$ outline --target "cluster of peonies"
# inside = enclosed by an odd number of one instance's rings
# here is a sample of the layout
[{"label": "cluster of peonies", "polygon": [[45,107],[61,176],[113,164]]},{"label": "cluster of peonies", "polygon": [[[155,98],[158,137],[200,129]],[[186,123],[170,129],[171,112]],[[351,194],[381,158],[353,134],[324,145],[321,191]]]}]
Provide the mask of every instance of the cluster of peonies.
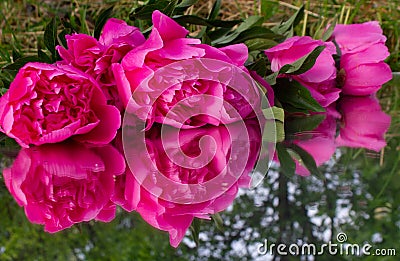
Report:
[{"label": "cluster of peonies", "polygon": [[[136,211],[152,226],[169,232],[171,245],[176,247],[181,241],[194,218],[206,218],[225,209],[234,199],[239,187],[249,187],[249,175],[259,156],[262,129],[255,117],[254,108],[260,107],[262,95],[256,87],[238,81],[235,89],[230,85],[237,80],[237,73],[252,77],[265,87],[270,105],[274,104],[273,89],[258,75],[247,70],[244,65],[248,57],[247,46],[239,44],[218,48],[203,44],[199,39],[187,38],[189,31],[158,11],[152,15],[153,27],[146,40],[139,29],[117,19],[110,19],[105,25],[99,40],[85,34],[66,35],[67,47],[57,47],[61,60],[54,64],[28,63],[18,72],[7,93],[0,98],[0,130],[17,141],[23,148],[12,167],[4,170],[4,179],[8,188],[33,223],[45,224],[45,231],[56,232],[79,222],[92,220],[109,221],[114,219],[116,204],[128,211]],[[312,138],[295,140],[296,144],[306,150],[315,158],[318,165],[329,159],[337,146],[365,147],[377,151],[385,145],[383,138],[391,119],[382,112],[374,94],[391,76],[390,68],[383,61],[388,55],[381,29],[376,22],[358,25],[336,25],[331,41],[325,42],[307,37],[293,37],[265,52],[271,63],[271,69],[276,72],[284,65],[295,61],[322,44],[325,48],[309,71],[299,75],[280,75],[299,82],[309,90],[313,98],[326,108],[326,118],[312,133]],[[183,204],[167,200],[145,189],[141,180],[137,180],[138,174],[154,182],[153,187],[159,186],[154,177],[154,168],[161,169],[168,179],[184,184],[206,183],[222,172],[237,172],[238,178],[220,195],[194,204]],[[127,151],[135,157],[134,167],[130,166],[122,141],[121,126],[125,109],[146,124],[146,148],[151,156],[149,162],[142,158],[142,152],[133,140]],[[204,149],[214,158],[198,168],[183,167],[173,162],[167,153],[182,152],[195,159]],[[242,159],[243,151],[234,149],[234,142],[243,142],[243,132],[234,124],[244,120],[249,140],[239,148],[248,149],[243,168],[226,169],[232,157]],[[168,141],[168,133],[160,134],[160,123],[183,129],[179,133],[179,147],[176,140]],[[203,148],[199,147],[203,136],[211,136],[214,142]],[[299,164],[297,172],[302,175],[310,174]],[[336,138],[336,123],[339,119],[343,123]],[[334,55],[340,55],[340,67],[336,68]],[[224,124],[232,124],[231,131],[227,131]],[[181,111],[172,111],[178,105],[182,106]],[[336,44],[342,53],[337,54]],[[165,69],[160,78],[158,72]]]},{"label": "cluster of peonies", "polygon": [[[384,61],[389,55],[388,49],[385,45],[386,39],[377,21],[360,24],[343,25],[337,24],[329,41],[315,40],[308,36],[302,37],[295,36],[276,46],[264,51],[271,63],[271,70],[277,71],[286,64],[292,63],[301,57],[309,53],[318,46],[325,46],[312,68],[306,72],[299,75],[280,75],[280,77],[288,77],[300,83],[309,90],[312,96],[320,105],[326,109],[325,120],[314,130],[307,134],[308,138],[303,138],[304,134],[300,134],[293,142],[312,155],[318,166],[329,160],[338,146],[359,147],[378,151],[386,145],[384,136],[390,125],[390,117],[382,111],[375,93],[387,82],[392,78],[392,73],[390,68]],[[297,162],[297,173],[301,175],[310,175],[309,171]],[[338,134],[336,136],[337,121],[341,122]],[[335,56],[340,59],[340,63],[336,65]]]},{"label": "cluster of peonies", "polygon": [[[261,96],[256,86],[236,82],[237,89],[229,84],[238,79],[237,73],[251,77],[244,64],[248,57],[247,46],[239,44],[218,48],[202,44],[200,40],[186,37],[190,32],[159,11],[155,11],[152,16],[153,27],[147,40],[137,28],[117,19],[108,20],[99,39],[85,34],[66,35],[67,47],[57,46],[61,60],[54,64],[28,63],[18,73],[7,92],[0,100],[0,127],[2,132],[13,138],[23,147],[12,167],[4,170],[4,177],[7,187],[20,205],[24,207],[27,216],[31,222],[43,224],[47,232],[56,232],[80,222],[92,220],[111,221],[115,215],[116,204],[128,211],[137,211],[150,225],[169,232],[171,244],[176,247],[181,241],[194,218],[206,218],[228,207],[236,195],[239,187],[250,187],[249,173],[255,164],[261,144],[261,127],[252,120],[256,116],[252,108],[260,106]],[[211,180],[221,172],[228,176],[233,172],[239,172],[224,193],[194,204],[181,204],[166,200],[146,190],[136,175],[152,177],[152,163],[169,179],[182,184],[200,184]],[[146,125],[146,148],[151,156],[150,162],[142,162],[139,156],[133,169],[127,167],[127,156],[122,144],[121,131],[122,119],[128,110]],[[213,156],[212,160],[197,168],[182,167],[172,161],[164,151],[181,152],[178,143],[189,157],[196,157],[202,148],[203,136],[210,137],[214,141],[206,146],[207,157]],[[159,125],[155,122],[181,128],[178,141],[160,140]],[[225,169],[233,155],[243,162],[245,168]],[[185,109],[182,113],[171,114],[171,109],[182,101]],[[235,123],[243,120],[249,133],[247,137]],[[187,108],[206,108],[201,113],[191,112]],[[233,143],[241,141],[240,149],[236,154]],[[129,154],[140,155],[144,152],[128,150]],[[134,144],[127,144],[130,149],[139,148]],[[234,124],[229,131],[223,125]],[[164,68],[170,68],[161,74],[156,73]],[[169,142],[170,147],[164,148],[164,142]]]}]

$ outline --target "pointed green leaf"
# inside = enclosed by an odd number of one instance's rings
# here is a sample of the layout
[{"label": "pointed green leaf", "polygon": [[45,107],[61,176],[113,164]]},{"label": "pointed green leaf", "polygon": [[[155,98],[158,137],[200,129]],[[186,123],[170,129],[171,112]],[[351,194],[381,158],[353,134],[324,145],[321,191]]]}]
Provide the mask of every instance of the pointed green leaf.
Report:
[{"label": "pointed green leaf", "polygon": [[293,28],[303,19],[304,13],[304,5],[302,5],[293,16],[286,21],[272,28],[273,31],[278,34],[284,34],[292,28]]},{"label": "pointed green leaf", "polygon": [[137,8],[129,15],[129,19],[134,21],[135,20],[151,20],[152,14],[155,10],[159,10],[164,13],[168,15],[165,11],[168,9],[168,12],[171,8],[171,2],[173,6],[174,2],[176,5],[176,1],[160,0],[150,4],[150,3],[147,4]]},{"label": "pointed green leaf", "polygon": [[215,1],[211,10],[208,18],[212,20],[216,18],[218,15],[220,10],[221,4],[221,0],[215,0]]},{"label": "pointed green leaf", "polygon": [[191,235],[196,244],[196,246],[199,246],[200,240],[199,242],[199,237],[201,222],[198,218],[194,218],[192,223],[190,227]]},{"label": "pointed green leaf", "polygon": [[199,1],[197,0],[183,0],[177,5],[175,6],[178,8],[186,8],[191,6],[197,3]]},{"label": "pointed green leaf", "polygon": [[[267,62],[266,58],[262,57],[264,58],[259,59],[254,62],[250,64],[246,65],[247,69],[251,71],[256,71],[258,75],[262,76],[260,77],[265,77],[267,70]],[[260,85],[259,85],[264,91],[265,93],[265,87],[263,87]]]},{"label": "pointed green leaf", "polygon": [[112,16],[113,10],[113,6],[101,12],[95,22],[94,34],[94,38],[99,39],[102,29],[104,26],[107,20]]},{"label": "pointed green leaf", "polygon": [[279,161],[280,163],[280,167],[282,171],[286,176],[290,178],[294,176],[295,172],[296,166],[295,162],[282,143],[277,143],[276,147]]},{"label": "pointed green leaf", "polygon": [[323,41],[327,41],[331,36],[333,32],[336,25],[336,18],[329,26],[325,32],[323,33],[322,38],[321,40]]},{"label": "pointed green leaf", "polygon": [[322,114],[304,115],[291,115],[286,118],[285,125],[285,132],[288,134],[293,134],[300,133],[306,131],[311,131],[317,128],[322,121],[326,118],[326,114]]},{"label": "pointed green leaf", "polygon": [[258,38],[267,39],[271,40],[278,36],[274,32],[267,28],[260,26],[254,26],[242,32],[231,42],[232,44],[245,42],[245,41]]},{"label": "pointed green leaf", "polygon": [[261,25],[263,21],[263,17],[257,16],[250,16],[245,20],[233,31],[229,34],[224,37],[217,39],[212,42],[213,45],[220,45],[227,44],[231,42],[236,39],[239,35],[241,33],[255,26],[261,26]]},{"label": "pointed green leaf", "polygon": [[68,48],[67,43],[65,36],[69,34],[71,34],[71,29],[69,28],[67,28],[63,30],[58,34],[57,41],[58,39],[58,44],[64,47],[64,48]]},{"label": "pointed green leaf", "polygon": [[325,48],[325,46],[318,46],[312,51],[308,54],[302,57],[290,65],[292,67],[283,73],[290,74],[294,74],[296,75],[304,73],[310,69],[314,66],[316,60],[320,54]]},{"label": "pointed green leaf", "polygon": [[17,60],[13,63],[3,68],[4,69],[6,70],[17,71],[25,65],[26,63],[31,62],[45,62],[40,57],[36,56],[25,56],[27,57],[23,57]]},{"label": "pointed green leaf", "polygon": [[193,15],[183,15],[179,16],[174,16],[173,19],[180,24],[183,25],[189,24],[200,25],[211,27],[222,27],[229,28],[229,29],[243,21],[241,20],[224,21],[220,20],[209,20]]},{"label": "pointed green leaf", "polygon": [[309,111],[316,112],[325,112],[325,110],[311,95],[310,91],[295,80],[290,81],[287,79],[279,79],[279,88],[275,88],[275,94],[277,98],[282,104],[285,110],[292,112],[301,112],[308,113]]},{"label": "pointed green leaf", "polygon": [[281,108],[274,106],[266,109],[262,109],[264,117],[268,120],[273,120],[271,119],[277,120],[283,122],[285,117],[284,110]]},{"label": "pointed green leaf", "polygon": [[46,26],[44,33],[44,43],[46,47],[50,52],[52,55],[52,61],[55,62],[56,60],[56,49],[55,49],[57,41],[57,20],[54,18],[52,18],[52,19]]},{"label": "pointed green leaf", "polygon": [[278,44],[277,42],[271,39],[255,38],[253,39],[247,40],[244,42],[248,48],[249,50],[249,52],[254,51],[262,51],[270,48]]},{"label": "pointed green leaf", "polygon": [[314,158],[306,151],[297,145],[295,144],[290,144],[288,147],[294,151],[299,155],[301,159],[300,163],[308,169],[312,175],[315,175],[324,181],[325,181],[326,178],[322,175],[317,166]]},{"label": "pointed green leaf", "polygon": [[46,63],[51,63],[51,59],[43,50],[39,49],[38,50],[38,56],[39,60],[40,60]]},{"label": "pointed green leaf", "polygon": [[216,213],[212,215],[211,216],[217,229],[221,232],[225,231],[224,230],[223,220],[222,219],[219,213]]},{"label": "pointed green leaf", "polygon": [[310,69],[314,66],[315,62],[319,55],[325,48],[325,46],[318,46],[312,51],[310,53],[303,56],[294,62],[293,63],[282,66],[280,70],[266,77],[267,82],[271,85],[275,85],[277,77],[281,74],[291,74],[296,75],[304,73]]}]

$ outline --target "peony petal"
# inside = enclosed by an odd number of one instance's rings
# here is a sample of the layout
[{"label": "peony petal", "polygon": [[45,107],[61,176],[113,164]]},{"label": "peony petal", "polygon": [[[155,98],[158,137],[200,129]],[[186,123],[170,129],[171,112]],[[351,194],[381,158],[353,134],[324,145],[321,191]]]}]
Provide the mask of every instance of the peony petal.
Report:
[{"label": "peony petal", "polygon": [[347,95],[355,95],[360,96],[373,94],[380,89],[382,85],[392,79],[392,74],[390,66],[383,62],[372,64],[362,64],[352,69],[346,70],[345,66],[346,74],[345,83],[342,89],[343,93]]},{"label": "peony petal", "polygon": [[96,116],[98,117],[99,121],[98,125],[94,129],[89,132],[85,134],[74,136],[74,139],[83,142],[87,142],[97,144],[107,144],[111,142],[115,137],[118,130],[121,124],[121,116],[119,110],[115,106],[109,105],[101,105],[96,108]]},{"label": "peony petal", "polygon": [[161,37],[163,41],[169,41],[175,39],[181,38],[185,38],[189,32],[189,31],[182,26],[177,23],[171,18],[160,12],[160,11],[157,10],[153,12],[152,16],[152,20],[154,27],[157,31],[159,31]]}]

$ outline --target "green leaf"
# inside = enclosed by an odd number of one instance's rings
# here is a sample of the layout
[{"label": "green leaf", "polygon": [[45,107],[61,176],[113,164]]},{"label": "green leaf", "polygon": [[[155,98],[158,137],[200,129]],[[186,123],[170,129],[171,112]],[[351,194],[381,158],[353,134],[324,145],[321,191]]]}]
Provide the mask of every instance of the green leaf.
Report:
[{"label": "green leaf", "polygon": [[214,45],[220,45],[227,44],[231,42],[237,38],[240,34],[241,33],[255,26],[260,26],[263,22],[263,17],[257,16],[250,16],[245,20],[233,31],[229,34],[225,36],[215,40],[211,43]]},{"label": "green leaf", "polygon": [[151,20],[152,16],[152,14],[155,10],[159,10],[164,13],[165,13],[166,15],[165,10],[170,8],[171,6],[170,5],[171,3],[175,3],[176,5],[176,1],[160,0],[161,1],[157,1],[154,3],[145,5],[137,8],[129,15],[129,19],[134,21],[135,20]]},{"label": "green leaf", "polygon": [[303,18],[304,14],[304,5],[302,5],[293,16],[286,21],[272,28],[272,32],[273,30],[275,33],[283,35],[291,29],[295,27]]},{"label": "green leaf", "polygon": [[240,43],[244,42],[248,40],[259,38],[267,39],[271,40],[278,36],[274,33],[274,32],[267,28],[260,26],[254,26],[240,33],[231,43]]},{"label": "green leaf", "polygon": [[217,229],[221,232],[225,231],[224,230],[223,221],[219,213],[216,213],[212,215],[211,216]]},{"label": "green leaf", "polygon": [[[248,70],[252,71],[256,71],[258,75],[262,76],[260,77],[264,77],[266,76],[267,68],[267,59],[264,57],[259,59],[254,62],[247,65],[246,66]],[[263,89],[265,89],[264,87]]]},{"label": "green leaf", "polygon": [[292,143],[287,147],[294,151],[300,156],[301,160],[299,163],[306,167],[310,172],[313,175],[315,175],[324,181],[327,179],[322,175],[317,166],[314,158],[306,151],[297,145]]},{"label": "green leaf", "polygon": [[325,48],[325,46],[318,46],[312,51],[308,54],[302,57],[290,65],[292,67],[285,72],[287,74],[292,74],[296,75],[304,73],[313,67],[316,61],[316,60],[320,54]]},{"label": "green leaf", "polygon": [[284,122],[285,117],[284,110],[281,108],[275,106],[265,109],[262,110],[263,112],[264,117],[268,120],[274,119],[279,121]]},{"label": "green leaf", "polygon": [[300,133],[306,131],[311,131],[317,128],[322,121],[326,118],[326,114],[322,114],[302,115],[290,115],[286,117],[285,126],[285,132],[288,134],[293,134]]},{"label": "green leaf", "polygon": [[199,1],[197,0],[183,0],[177,5],[175,6],[178,8],[186,8],[191,6],[197,3]]},{"label": "green leaf", "polygon": [[174,20],[180,24],[183,25],[189,24],[200,25],[211,27],[218,27],[231,28],[236,25],[242,22],[242,20],[223,21],[221,20],[210,20],[206,19],[193,15],[180,15],[182,16],[177,16],[173,17]]},{"label": "green leaf", "polygon": [[51,59],[43,50],[39,49],[38,50],[38,56],[39,60],[40,60],[47,63],[51,63]]},{"label": "green leaf", "polygon": [[279,74],[291,74],[296,75],[304,73],[310,69],[314,66],[316,60],[320,54],[325,48],[325,46],[318,46],[313,50],[309,53],[303,56],[294,62],[293,63],[282,66],[280,70],[268,76],[267,77],[267,82],[271,85],[272,85],[276,84],[276,80]]},{"label": "green leaf", "polygon": [[163,13],[168,16],[171,17],[176,7],[177,1],[179,0],[174,0],[170,1],[168,5],[162,10]]},{"label": "green leaf", "polygon": [[37,56],[27,56],[22,58],[21,58],[17,60],[13,63],[3,68],[5,70],[17,71],[25,65],[26,63],[31,62],[45,62],[43,59]]},{"label": "green leaf", "polygon": [[306,113],[310,112],[325,112],[325,109],[311,96],[310,91],[295,80],[290,81],[287,79],[279,79],[278,88],[275,88],[275,95],[277,99],[281,102],[285,110],[292,112],[302,112]]},{"label": "green leaf", "polygon": [[56,60],[56,49],[55,49],[57,41],[57,20],[54,18],[52,18],[52,19],[46,26],[44,33],[44,43],[46,47],[50,52],[52,55],[52,61],[55,62]]},{"label": "green leaf", "polygon": [[279,161],[280,163],[280,167],[282,171],[286,176],[290,178],[294,176],[296,167],[295,161],[293,159],[282,143],[277,143],[276,147]]},{"label": "green leaf", "polygon": [[216,40],[225,36],[231,31],[231,28],[217,28],[219,29],[215,29],[211,31],[208,31],[207,33],[208,37],[212,40]]},{"label": "green leaf", "polygon": [[327,30],[323,33],[322,38],[321,40],[323,41],[327,41],[331,36],[333,32],[336,25],[336,18],[329,26]]},{"label": "green leaf", "polygon": [[245,41],[244,42],[248,48],[249,50],[249,52],[254,51],[262,51],[270,48],[278,44],[276,41],[270,39],[256,38],[254,39],[252,39]]},{"label": "green leaf", "polygon": [[270,142],[274,142],[274,143],[283,141],[285,138],[284,124],[284,120],[285,114],[283,109],[278,107],[272,106],[274,107],[267,108],[262,110],[264,116],[267,121],[265,123],[263,135],[263,141]]},{"label": "green leaf", "polygon": [[198,218],[194,218],[192,223],[190,227],[191,235],[196,244],[196,246],[199,246],[199,239],[200,227],[201,223],[199,219]]},{"label": "green leaf", "polygon": [[69,34],[71,34],[71,29],[69,28],[67,28],[63,30],[58,34],[57,38],[59,46],[60,45],[64,47],[64,48],[68,48],[67,43],[65,36]]},{"label": "green leaf", "polygon": [[107,20],[112,16],[113,10],[113,6],[101,12],[95,22],[94,35],[95,39],[99,39],[102,29],[104,26]]},{"label": "green leaf", "polygon": [[221,4],[221,0],[216,0],[214,3],[209,15],[208,18],[209,19],[213,20],[214,19],[218,16],[220,10]]},{"label": "green leaf", "polygon": [[14,47],[12,50],[12,56],[14,61],[22,57],[22,56],[18,50]]}]

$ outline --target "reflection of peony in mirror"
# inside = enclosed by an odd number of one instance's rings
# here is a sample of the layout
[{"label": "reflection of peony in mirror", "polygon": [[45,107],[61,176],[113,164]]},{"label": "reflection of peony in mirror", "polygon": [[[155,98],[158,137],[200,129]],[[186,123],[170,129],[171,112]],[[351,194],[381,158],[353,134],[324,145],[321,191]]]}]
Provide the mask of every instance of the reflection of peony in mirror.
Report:
[{"label": "reflection of peony in mirror", "polygon": [[357,97],[346,96],[339,101],[339,109],[341,112],[342,116],[339,135],[336,139],[337,146],[342,146],[364,148],[376,151],[378,151],[383,148],[386,144],[384,137],[389,128],[391,120],[390,116],[383,112],[376,97],[371,96]]},{"label": "reflection of peony in mirror", "polygon": [[224,210],[232,203],[240,187],[249,187],[250,181],[250,174],[257,160],[260,148],[261,132],[257,120],[247,120],[245,124],[237,123],[230,125],[215,127],[211,126],[187,130],[179,130],[168,126],[161,131],[157,124],[147,132],[145,150],[134,144],[136,140],[132,140],[131,144],[124,144],[129,167],[125,174],[117,177],[116,188],[113,201],[128,211],[136,210],[150,224],[159,229],[169,232],[171,245],[176,247],[181,241],[194,218],[202,218],[209,219],[211,215]]},{"label": "reflection of peony in mirror", "polygon": [[109,145],[98,147],[89,147],[82,144],[70,142],[66,143],[52,144],[22,149],[11,167],[3,171],[4,179],[8,189],[20,206],[24,207],[27,218],[33,223],[44,225],[45,231],[53,233],[62,230],[80,222],[94,220],[109,222],[115,217],[115,206],[110,199],[114,189],[114,176],[123,173],[125,168],[125,162],[121,154],[113,147]]}]

